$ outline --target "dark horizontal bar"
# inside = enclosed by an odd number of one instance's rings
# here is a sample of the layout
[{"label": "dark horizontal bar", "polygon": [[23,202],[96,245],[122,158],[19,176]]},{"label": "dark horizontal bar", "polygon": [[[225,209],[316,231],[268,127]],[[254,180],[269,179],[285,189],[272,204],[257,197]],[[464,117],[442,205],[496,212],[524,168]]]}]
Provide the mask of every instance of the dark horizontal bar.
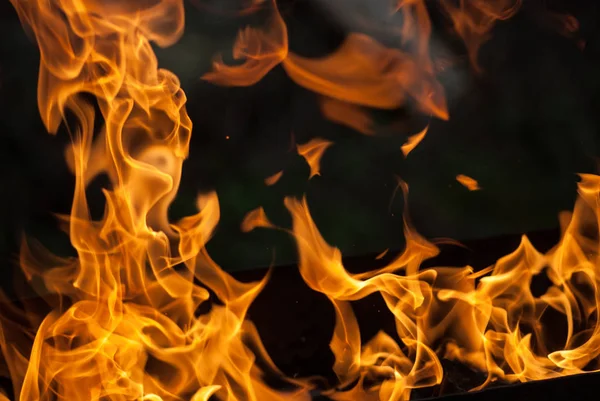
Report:
[{"label": "dark horizontal bar", "polygon": [[422,401],[535,401],[597,401],[599,396],[598,385],[600,382],[600,373],[589,373],[573,376],[567,376],[553,379],[506,385],[490,388],[477,392],[457,394],[426,399]]}]

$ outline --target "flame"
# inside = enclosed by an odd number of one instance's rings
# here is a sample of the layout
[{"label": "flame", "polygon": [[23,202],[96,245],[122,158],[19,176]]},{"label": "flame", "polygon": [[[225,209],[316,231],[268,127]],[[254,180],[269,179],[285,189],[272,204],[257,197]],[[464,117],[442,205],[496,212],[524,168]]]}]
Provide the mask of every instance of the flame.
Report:
[{"label": "flame", "polygon": [[[281,64],[291,79],[300,85],[335,101],[325,100],[321,106],[325,117],[335,122],[344,124],[367,134],[371,133],[367,116],[356,108],[350,113],[345,113],[351,105],[390,109],[395,109],[405,105],[408,97],[414,99],[419,109],[423,112],[444,120],[449,118],[443,87],[436,79],[434,64],[429,55],[429,41],[431,34],[431,23],[425,0],[397,0],[395,12],[402,14],[403,22],[400,28],[400,42],[404,45],[411,44],[414,50],[408,51],[386,47],[368,35],[356,32],[350,32],[340,47],[331,55],[318,59],[302,57],[289,50],[287,27],[275,0],[271,0],[271,14],[264,27],[247,26],[239,32],[233,48],[233,59],[244,61],[241,65],[227,66],[220,55],[213,61],[213,71],[204,75],[203,79],[216,84],[230,86],[249,86],[259,81],[274,67]],[[456,33],[464,40],[474,68],[480,69],[476,59],[479,48],[489,37],[489,33],[497,21],[510,18],[520,8],[521,0],[468,1],[443,0],[439,3],[448,16]]]},{"label": "flame", "polygon": [[[248,308],[269,278],[253,283],[237,282],[210,259],[204,247],[219,221],[219,205],[215,192],[198,196],[198,213],[171,225],[166,212],[179,187],[182,163],[187,156],[192,124],[185,110],[186,97],[173,73],[159,68],[150,43],[168,47],[180,37],[183,29],[183,2],[176,0],[131,2],[64,0],[37,2],[12,0],[21,20],[32,29],[41,51],[38,98],[41,117],[51,133],[66,125],[73,140],[66,156],[76,179],[71,215],[61,217],[78,258],[56,258],[38,244],[23,240],[20,263],[27,278],[52,307],[49,314],[40,317],[26,309],[27,325],[3,313],[0,335],[2,350],[15,389],[14,399],[27,400],[208,400],[213,393],[222,400],[307,400],[306,388],[282,394],[268,388],[254,359],[259,356],[274,374],[281,374],[266,355],[254,326],[245,318]],[[111,181],[111,190],[105,190],[106,204],[103,219],[93,222],[87,208],[85,186],[99,173],[106,173]],[[198,314],[198,308],[210,299],[209,288],[222,304],[212,306],[208,313]],[[85,92],[94,95],[99,111],[85,98]],[[95,120],[101,121],[101,131],[94,133]]]},{"label": "flame", "polygon": [[[493,380],[520,381],[538,380],[599,370],[598,357],[600,353],[598,345],[600,329],[596,319],[600,298],[598,291],[597,237],[600,232],[598,206],[600,195],[600,176],[582,175],[582,180],[579,184],[579,196],[572,215],[562,215],[563,231],[560,242],[546,254],[537,252],[527,238],[523,237],[521,244],[512,254],[498,260],[488,276],[481,278],[479,285],[467,293],[450,290],[440,291],[439,296],[442,300],[457,300],[472,309],[471,317],[487,330],[476,333],[483,341],[480,350],[466,350],[459,346],[451,348],[449,356],[484,367],[488,374],[488,379],[482,386]],[[557,334],[552,324],[544,324],[544,316],[552,312],[563,316],[566,328],[559,336],[562,340],[550,350],[550,337]],[[530,287],[532,279],[544,271],[552,284],[543,295],[535,297]]]},{"label": "flame", "polygon": [[[236,281],[213,261],[205,248],[220,220],[219,199],[214,191],[197,196],[197,213],[172,224],[166,213],[178,190],[183,161],[187,157],[192,125],[185,108],[186,97],[175,74],[160,68],[151,45],[170,46],[183,33],[184,13],[182,0],[144,0],[132,3],[115,0],[11,0],[24,25],[31,29],[41,51],[37,105],[48,132],[68,131],[72,140],[65,157],[76,179],[70,216],[58,216],[78,256],[69,258],[56,256],[31,239],[22,240],[19,264],[30,285],[45,302],[46,311],[23,298],[23,306],[12,304],[1,294],[0,330],[1,374],[11,379],[15,400],[87,400],[208,401],[213,396],[222,401],[303,401],[311,399],[315,380],[286,378],[270,358],[255,327],[247,317],[249,308],[270,278],[248,283]],[[341,251],[325,242],[312,219],[306,199],[285,198],[284,204],[292,216],[291,233],[298,249],[300,275],[309,288],[327,297],[334,308],[336,320],[330,343],[337,382],[322,392],[333,400],[408,401],[413,389],[438,385],[443,379],[442,359],[456,360],[484,372],[487,378],[474,389],[480,389],[492,382],[526,382],[600,370],[600,325],[597,318],[600,301],[600,176],[582,174],[574,210],[560,216],[562,235],[557,245],[546,253],[539,252],[524,235],[518,249],[477,273],[472,267],[423,267],[423,262],[440,254],[437,244],[422,237],[409,222],[407,205],[404,212],[405,249],[386,265],[353,275],[343,267]],[[218,61],[206,79],[229,85],[252,85],[280,62],[292,79],[322,95],[355,106],[397,108],[410,96],[424,112],[446,118],[445,101],[427,54],[430,31],[429,18],[423,0],[398,1],[396,10],[405,14],[403,37],[418,44],[412,53],[385,47],[365,34],[351,33],[335,53],[321,59],[307,59],[288,52],[286,26],[273,0],[267,29],[247,28],[239,33],[233,56],[245,62],[231,68]],[[441,1],[471,52],[478,48],[494,23],[513,14],[520,3],[514,0],[459,2]],[[379,293],[395,322],[395,333],[381,331],[370,339],[363,339],[351,302]],[[93,221],[87,207],[86,186],[101,173],[110,179],[103,218]],[[320,173],[320,158],[332,142],[317,138],[296,148],[311,167],[310,178]],[[260,207],[246,215],[240,228],[246,232],[258,227],[276,228]],[[294,388],[288,391],[272,389],[265,376],[276,375]],[[544,274],[550,283],[541,295],[534,294],[532,281]],[[427,128],[402,147],[405,156],[425,137]],[[479,189],[476,181],[460,174],[456,179],[471,190]],[[254,12],[264,2],[252,1],[247,12]],[[398,186],[408,197],[408,184]]]},{"label": "flame", "polygon": [[309,179],[316,175],[320,175],[320,162],[324,152],[334,143],[320,138],[316,138],[306,143],[301,145],[297,145],[298,154],[302,156],[310,166],[310,174]]},{"label": "flame", "polygon": [[[285,203],[293,218],[293,231],[300,257],[300,272],[308,286],[328,297],[336,310],[336,323],[330,346],[336,358],[333,368],[339,378],[339,386],[327,393],[333,400],[409,400],[411,389],[436,385],[442,378],[440,358],[457,360],[487,373],[487,379],[473,390],[479,389],[498,379],[507,382],[539,380],[600,370],[600,329],[596,317],[600,300],[598,285],[598,238],[600,234],[600,176],[582,175],[578,198],[573,213],[561,215],[562,234],[560,242],[545,254],[538,252],[525,235],[516,250],[476,274],[471,267],[457,268],[437,267],[421,270],[422,262],[439,254],[437,247],[420,236],[405,218],[406,249],[397,258],[384,267],[361,274],[350,274],[344,268],[339,250],[328,245],[321,236],[311,218],[306,200],[286,198]],[[363,344],[350,301],[361,299],[375,292],[380,293],[395,318],[399,344],[383,331]],[[535,277],[545,273],[552,283],[542,296],[534,296],[530,285]],[[556,312],[564,317],[565,330],[558,335],[560,343],[556,344]],[[403,190],[406,196],[409,188],[402,183]],[[551,320],[544,320],[547,315],[553,316]]]},{"label": "flame", "polygon": [[484,0],[459,1],[451,0],[441,0],[440,3],[442,7],[451,19],[454,29],[464,42],[467,48],[470,60],[476,70],[481,70],[477,58],[478,51],[484,42],[489,39],[491,30],[497,21],[505,20],[513,16],[521,6],[522,0],[496,0],[492,1]]},{"label": "flame", "polygon": [[[286,197],[285,203],[293,218],[293,231],[297,244],[300,258],[299,267],[301,275],[309,287],[324,294],[330,299],[336,310],[336,324],[330,345],[336,359],[333,368],[340,381],[340,389],[356,382],[350,389],[332,393],[330,397],[337,400],[372,399],[376,393],[380,400],[408,400],[411,389],[439,384],[442,378],[442,368],[438,357],[428,343],[426,329],[429,310],[433,301],[432,285],[437,278],[434,270],[417,271],[422,261],[437,254],[437,249],[415,233],[408,233],[406,250],[385,268],[359,275],[351,275],[343,267],[340,250],[329,246],[320,235],[310,216],[307,203]],[[382,331],[362,347],[358,324],[349,303],[374,293],[380,293],[396,320],[397,333],[403,344],[403,348]],[[378,378],[380,385],[373,388],[364,387],[365,379],[373,377]],[[404,270],[407,276],[396,275],[392,272]]]},{"label": "flame", "polygon": [[220,85],[237,86],[251,86],[259,81],[273,68],[282,62],[288,56],[288,46],[287,27],[280,14],[275,0],[271,0],[272,7],[271,14],[264,29],[255,29],[249,26],[239,31],[233,50],[233,57],[237,60],[245,60],[240,66],[227,66],[221,56],[217,56],[213,62],[213,71],[204,75],[203,79]]},{"label": "flame", "polygon": [[407,157],[409,153],[417,147],[426,136],[429,129],[429,125],[420,132],[416,134],[409,137],[404,145],[401,146],[401,150],[405,158]]},{"label": "flame", "polygon": [[289,76],[298,84],[321,94],[359,105],[385,109],[395,109],[403,105],[408,95],[414,97],[422,109],[443,119],[447,119],[447,112],[442,87],[418,64],[410,56],[396,49],[388,49],[367,35],[355,33],[351,33],[337,51],[331,55],[321,59],[310,59],[290,53],[283,65]]},{"label": "flame", "polygon": [[280,180],[283,175],[284,171],[282,170],[273,175],[266,178],[264,182],[265,182],[265,185],[270,186],[274,185]]},{"label": "flame", "polygon": [[270,222],[265,213],[263,208],[259,207],[248,212],[244,218],[241,224],[241,230],[244,232],[249,232],[258,227],[274,227],[274,225]]},{"label": "flame", "polygon": [[331,121],[351,128],[366,135],[374,135],[373,121],[365,110],[356,105],[329,97],[323,96],[320,100],[320,105],[321,111],[324,117]]},{"label": "flame", "polygon": [[456,176],[456,180],[462,185],[470,191],[476,191],[481,189],[477,180],[473,179],[473,178],[466,175],[460,174]]},{"label": "flame", "polygon": [[[442,86],[435,80],[431,63],[426,53],[428,48],[422,47],[418,56],[395,49],[387,48],[370,37],[359,33],[350,33],[338,50],[331,55],[321,59],[306,58],[289,51],[288,47],[287,28],[274,0],[272,1],[272,14],[264,28],[255,28],[248,26],[239,32],[233,51],[234,58],[245,60],[241,65],[227,66],[219,55],[213,64],[213,71],[204,75],[203,79],[220,85],[235,86],[244,86],[253,85],[265,76],[272,68],[281,63],[289,76],[298,84],[327,97],[361,106],[395,109],[405,104],[407,96],[413,97],[422,110],[443,119],[447,119],[448,115]],[[326,116],[334,115],[334,121],[345,120],[340,113],[332,112],[331,105],[325,105]],[[430,29],[428,22],[418,26],[413,24],[411,29],[421,29],[422,34],[428,38]],[[416,9],[421,22],[428,17],[423,4]],[[356,119],[351,117],[347,125],[356,126]],[[407,24],[405,31],[411,31]]]},{"label": "flame", "polygon": [[389,249],[386,249],[383,251],[374,258],[377,260],[379,260],[383,258],[389,251]]}]

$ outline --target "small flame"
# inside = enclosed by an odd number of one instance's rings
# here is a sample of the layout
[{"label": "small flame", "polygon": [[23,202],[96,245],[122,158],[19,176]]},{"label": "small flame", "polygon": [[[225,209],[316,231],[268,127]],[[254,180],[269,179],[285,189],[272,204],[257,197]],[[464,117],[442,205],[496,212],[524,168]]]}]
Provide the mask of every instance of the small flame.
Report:
[{"label": "small flame", "polygon": [[406,143],[400,147],[405,158],[407,157],[409,153],[417,147],[425,137],[427,134],[429,129],[429,125],[420,132],[408,138]]},{"label": "small flame", "polygon": [[477,191],[481,189],[477,180],[473,179],[473,178],[466,175],[460,174],[456,176],[456,180],[462,185],[470,191]]},{"label": "small flame", "polygon": [[309,165],[310,169],[310,174],[309,179],[316,175],[320,175],[320,162],[324,152],[334,143],[320,138],[316,138],[306,143],[301,145],[297,145],[298,154],[302,156],[306,161]]},{"label": "small flame", "polygon": [[282,62],[288,56],[288,46],[287,27],[279,11],[275,0],[271,0],[272,9],[271,15],[264,29],[255,29],[249,26],[239,31],[233,50],[233,57],[237,60],[244,60],[243,64],[236,66],[227,66],[221,56],[217,56],[213,62],[213,71],[203,75],[203,79],[216,84],[231,86],[250,86],[255,84],[259,81],[273,68]]},{"label": "small flame", "polygon": [[242,232],[249,232],[253,230],[258,227],[274,227],[267,217],[262,206],[247,213],[243,220],[241,227]]},{"label": "small flame", "polygon": [[282,170],[273,175],[266,178],[264,182],[265,182],[265,185],[270,186],[274,185],[280,180],[283,175],[284,171]]},{"label": "small flame", "polygon": [[441,0],[440,4],[451,20],[455,31],[462,39],[466,45],[471,63],[479,72],[481,69],[477,60],[477,55],[480,48],[485,41],[489,38],[491,29],[497,21],[505,20],[511,17],[518,11],[521,6],[522,0],[497,0],[493,1],[483,0],[479,0],[463,1],[457,2],[453,0]]},{"label": "small flame", "polygon": [[382,259],[389,251],[389,249],[385,249],[385,250],[376,256],[375,259],[378,260]]}]

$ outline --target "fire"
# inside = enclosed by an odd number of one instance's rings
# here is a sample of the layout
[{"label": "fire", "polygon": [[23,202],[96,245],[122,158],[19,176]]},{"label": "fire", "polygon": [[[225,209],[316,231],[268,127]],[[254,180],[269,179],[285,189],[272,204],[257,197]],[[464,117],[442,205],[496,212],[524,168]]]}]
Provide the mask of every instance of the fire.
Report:
[{"label": "fire", "polygon": [[409,153],[413,151],[423,140],[427,134],[429,129],[429,125],[420,132],[416,134],[409,137],[404,145],[401,146],[401,150],[404,156],[407,157]]},{"label": "fire", "polygon": [[333,145],[332,141],[328,141],[320,138],[317,138],[312,140],[305,144],[297,145],[298,154],[302,156],[306,161],[310,168],[310,174],[309,179],[316,175],[320,175],[320,162],[325,152],[329,147]]},{"label": "fire", "polygon": [[466,188],[471,191],[476,191],[481,189],[479,185],[478,181],[471,177],[463,174],[460,174],[456,176],[456,180],[462,185]]},{"label": "fire", "polygon": [[280,180],[283,175],[284,171],[282,170],[268,177],[264,180],[265,184],[265,185],[270,186],[274,185]]},{"label": "fire", "polygon": [[[6,304],[0,314],[1,373],[11,378],[14,400],[194,400],[309,400],[316,388],[314,378],[287,379],[270,358],[246,312],[270,277],[251,283],[239,282],[213,262],[205,248],[220,218],[218,196],[213,192],[197,196],[198,213],[171,224],[166,211],[176,196],[192,130],[184,93],[175,74],[160,68],[151,45],[169,46],[178,40],[184,29],[184,9],[182,0],[146,0],[134,2],[94,0],[11,1],[24,25],[33,32],[41,52],[37,107],[50,134],[64,127],[73,140],[65,155],[76,181],[71,214],[59,217],[78,257],[57,257],[31,239],[23,240],[19,263],[32,288],[45,300],[47,309]],[[330,343],[338,383],[321,392],[334,400],[408,401],[413,389],[435,386],[445,377],[441,360],[456,360],[486,373],[480,389],[494,381],[512,382],[536,380],[600,370],[599,280],[600,176],[582,175],[574,212],[561,215],[562,236],[556,247],[542,254],[524,236],[518,249],[479,273],[470,267],[421,267],[440,252],[436,243],[420,236],[404,213],[405,250],[386,265],[360,274],[350,274],[343,265],[341,252],[324,241],[311,217],[307,200],[288,197],[283,201],[293,220],[289,232],[297,242],[300,276],[311,289],[326,296],[334,307],[336,320]],[[203,78],[222,85],[253,85],[280,63],[293,81],[323,96],[325,116],[372,135],[365,107],[395,109],[411,98],[422,112],[441,119],[449,118],[444,96],[427,51],[431,28],[424,0],[398,0],[395,11],[404,15],[401,36],[412,50],[390,49],[364,33],[350,33],[336,53],[321,59],[307,59],[288,50],[287,27],[276,2],[252,1],[242,13],[256,12],[268,3],[270,16],[264,28],[248,27],[239,32],[233,55],[244,63],[231,67],[216,58],[213,71]],[[459,2],[442,0],[441,4],[476,64],[475,55],[494,23],[515,13],[520,2],[514,0]],[[395,334],[382,331],[370,339],[363,339],[351,302],[379,293],[395,320]],[[86,187],[99,173],[109,176],[104,217],[93,221],[87,208]],[[321,157],[333,142],[316,138],[296,148],[311,167],[310,177],[319,174]],[[247,214],[240,229],[275,228],[261,207]],[[530,290],[533,278],[546,274],[551,284],[539,297]],[[429,127],[410,139],[402,148],[405,157],[427,134]],[[277,390],[267,384],[267,374],[284,379],[292,390]],[[564,333],[545,321],[548,317],[565,320]],[[267,186],[275,184],[283,172],[266,179]],[[342,118],[351,109],[359,115]],[[409,185],[400,183],[407,198]]]},{"label": "fire", "polygon": [[[223,400],[284,399],[265,385],[250,348],[261,350],[259,336],[244,314],[267,280],[251,283],[238,283],[218,267],[203,249],[219,219],[218,199],[214,192],[197,197],[199,213],[170,225],[166,212],[177,191],[183,161],[187,156],[192,124],[185,110],[186,97],[173,73],[159,68],[150,42],[165,47],[175,42],[183,33],[183,3],[179,0],[135,2],[62,0],[40,2],[12,1],[23,23],[32,29],[41,51],[38,100],[42,119],[51,133],[66,124],[73,139],[66,155],[77,181],[70,216],[61,218],[78,255],[76,259],[57,258],[29,241],[22,242],[21,266],[28,279],[38,288],[52,309],[44,318],[26,310],[29,325],[3,317],[1,329],[2,350],[14,387],[14,399],[29,400],[206,400],[214,393]],[[94,222],[88,213],[85,186],[99,173],[107,173],[113,186],[105,191],[106,207],[102,220]],[[209,313],[198,315],[197,310],[209,297],[209,288],[224,305],[213,305]],[[285,393],[285,399],[306,399],[305,389],[295,394]],[[102,122],[101,132],[93,132],[96,118]],[[84,93],[94,94],[96,104],[89,102]]]},{"label": "fire", "polygon": [[269,221],[263,208],[260,207],[247,213],[240,227],[243,232],[249,232],[258,227],[274,227],[274,225]]},{"label": "fire", "polygon": [[362,108],[354,104],[323,96],[320,102],[321,111],[324,117],[333,122],[350,127],[351,128],[366,135],[374,135],[374,124],[368,113]]}]

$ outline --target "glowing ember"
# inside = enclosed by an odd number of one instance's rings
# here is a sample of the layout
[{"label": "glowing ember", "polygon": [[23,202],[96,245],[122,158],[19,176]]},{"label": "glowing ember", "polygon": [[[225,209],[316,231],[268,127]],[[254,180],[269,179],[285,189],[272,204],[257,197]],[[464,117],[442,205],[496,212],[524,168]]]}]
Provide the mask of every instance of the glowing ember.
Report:
[{"label": "glowing ember", "polygon": [[[182,0],[57,0],[43,1],[11,0],[23,23],[33,30],[41,53],[38,100],[41,117],[49,132],[56,133],[60,125],[68,125],[73,140],[65,156],[77,181],[70,215],[61,217],[78,257],[59,259],[31,240],[23,240],[19,263],[24,273],[52,309],[46,314],[7,305],[0,315],[0,348],[17,400],[147,400],[181,400],[206,401],[212,396],[224,401],[309,400],[316,390],[317,378],[285,378],[270,358],[246,312],[269,279],[243,284],[226,273],[210,258],[205,247],[220,219],[219,204],[215,192],[197,197],[198,213],[171,224],[166,211],[176,195],[193,125],[185,110],[186,97],[175,74],[159,68],[151,43],[166,47],[177,41],[183,32],[184,10]],[[351,274],[343,266],[341,252],[324,241],[313,221],[306,200],[285,198],[299,255],[299,271],[307,286],[329,298],[335,310],[335,325],[330,341],[337,383],[319,391],[334,400],[408,400],[412,389],[434,386],[443,380],[442,358],[459,361],[488,375],[478,388],[497,380],[508,382],[537,380],[600,370],[599,280],[600,176],[582,175],[574,211],[562,217],[562,240],[546,254],[538,252],[525,236],[516,250],[477,274],[470,266],[422,268],[422,262],[439,254],[437,246],[417,233],[404,215],[405,250],[388,264],[363,274]],[[249,1],[243,15],[269,4],[271,17],[264,27],[245,27],[237,37],[233,56],[243,63],[232,67],[217,58],[206,80],[223,85],[253,85],[279,63],[295,82],[323,96],[322,109],[326,117],[371,135],[373,131],[366,114],[343,116],[364,107],[396,109],[412,98],[421,112],[443,120],[449,118],[442,87],[437,80],[427,51],[431,27],[424,0],[399,0],[395,9],[405,17],[400,37],[414,44],[409,52],[386,47],[363,33],[350,33],[335,53],[317,60],[303,57],[288,51],[287,28],[275,1]],[[516,0],[458,2],[441,0],[457,34],[464,39],[475,65],[477,52],[495,21],[510,17],[519,8]],[[397,340],[383,330],[364,343],[350,302],[378,293],[395,319]],[[113,186],[105,191],[106,207],[102,220],[93,221],[87,208],[86,185],[99,174],[107,173]],[[319,174],[321,156],[332,143],[320,138],[296,147],[311,168],[310,177]],[[552,328],[542,320],[550,312],[563,316],[567,324],[559,347],[548,345]],[[261,207],[248,213],[240,228],[246,232],[258,227],[275,228]],[[530,288],[531,281],[544,270],[552,285],[542,296],[535,296]],[[401,147],[405,156],[426,137],[427,127]],[[266,372],[283,378],[289,390],[279,390],[267,385]],[[456,178],[471,191],[478,188],[476,180],[462,175]],[[213,295],[217,299],[205,313],[198,312]],[[264,181],[271,186],[281,177],[282,171]],[[407,198],[408,185],[401,183],[401,188]]]},{"label": "glowing ember", "polygon": [[473,178],[463,174],[460,174],[456,176],[456,180],[462,185],[466,188],[471,191],[476,191],[481,189],[479,185],[478,181]]}]

